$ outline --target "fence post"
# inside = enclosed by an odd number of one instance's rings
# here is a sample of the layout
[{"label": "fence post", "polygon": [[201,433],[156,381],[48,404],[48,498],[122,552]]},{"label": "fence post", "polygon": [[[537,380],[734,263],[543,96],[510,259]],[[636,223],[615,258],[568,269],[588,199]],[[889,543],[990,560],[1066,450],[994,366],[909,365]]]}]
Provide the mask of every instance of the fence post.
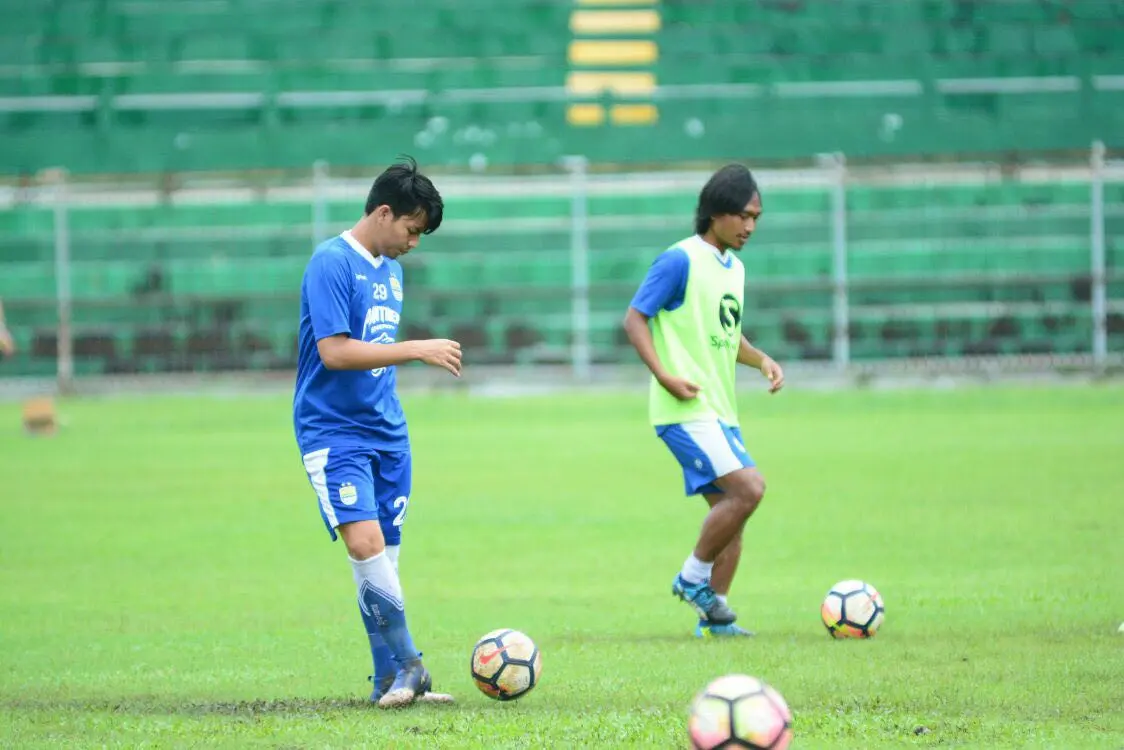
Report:
[{"label": "fence post", "polygon": [[316,247],[326,239],[327,225],[327,197],[326,193],[328,173],[328,163],[324,160],[318,160],[313,163],[312,186],[312,247]]},{"label": "fence post", "polygon": [[1106,261],[1105,239],[1104,193],[1105,145],[1100,141],[1095,141],[1092,145],[1090,164],[1091,168],[1091,309],[1093,328],[1092,350],[1094,366],[1099,370],[1104,367],[1107,359]]},{"label": "fence post", "polygon": [[564,156],[563,163],[570,173],[571,199],[571,321],[572,339],[571,356],[574,377],[580,382],[589,381],[591,374],[589,275],[589,232],[587,202],[587,172],[588,160],[583,156]]},{"label": "fence post", "polygon": [[846,190],[846,169],[845,158],[842,153],[835,153],[832,161],[834,169],[831,198],[833,259],[832,263],[833,285],[833,362],[838,369],[846,369],[850,363],[849,335],[848,263]]},{"label": "fence post", "polygon": [[56,283],[57,327],[57,388],[60,393],[68,393],[73,390],[74,378],[70,242],[68,220],[68,206],[67,171],[61,168],[51,170],[44,175],[52,185],[54,253]]}]

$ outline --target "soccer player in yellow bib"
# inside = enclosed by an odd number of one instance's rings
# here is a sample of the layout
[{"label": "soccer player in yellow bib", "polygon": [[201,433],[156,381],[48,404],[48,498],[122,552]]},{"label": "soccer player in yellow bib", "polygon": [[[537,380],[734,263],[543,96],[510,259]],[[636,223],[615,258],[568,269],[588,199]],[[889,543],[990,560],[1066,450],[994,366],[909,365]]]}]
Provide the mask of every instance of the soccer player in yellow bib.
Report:
[{"label": "soccer player in yellow bib", "polygon": [[779,391],[785,382],[781,366],[743,337],[741,326],[745,281],[744,266],[734,253],[741,250],[753,232],[762,212],[760,192],[752,173],[742,165],[730,164],[717,171],[701,190],[696,211],[695,234],[673,245],[655,259],[625,315],[624,329],[651,374],[649,405],[650,422],[682,467],[687,496],[702,495],[710,506],[695,547],[672,584],[672,593],[693,607],[700,616],[695,632],[698,637],[753,635],[738,625],[726,599],[740,557],[743,526],[762,500],[766,483],[746,449],[739,428],[735,390],[735,366],[740,363],[759,370],[768,381],[771,394]]}]

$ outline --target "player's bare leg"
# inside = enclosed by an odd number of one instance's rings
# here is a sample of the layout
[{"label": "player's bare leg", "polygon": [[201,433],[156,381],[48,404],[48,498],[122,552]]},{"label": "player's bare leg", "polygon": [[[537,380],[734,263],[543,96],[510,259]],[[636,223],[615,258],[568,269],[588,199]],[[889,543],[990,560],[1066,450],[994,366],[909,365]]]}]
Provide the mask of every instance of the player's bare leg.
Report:
[{"label": "player's bare leg", "polygon": [[[685,564],[684,570],[673,585],[673,593],[692,606],[699,613],[700,625],[697,634],[709,627],[732,625],[737,616],[712,587],[713,568],[720,554],[740,535],[746,521],[756,509],[765,492],[764,480],[757,468],[744,468],[719,478],[714,483],[724,492],[711,496],[712,502],[693,554]],[[735,634],[743,635],[748,633],[738,628]],[[732,580],[732,571],[727,575]]]},{"label": "player's bare leg", "polygon": [[[727,597],[740,560],[742,549],[742,531],[740,530],[735,536],[718,555],[715,559],[710,581],[713,589],[718,596]],[[704,496],[709,506],[713,508],[722,498],[722,494],[708,494]]]},{"label": "player's bare leg", "polygon": [[694,553],[699,560],[711,563],[715,562],[719,554],[739,535],[746,522],[756,509],[765,493],[765,482],[757,468],[744,468],[716,479],[715,484],[723,491],[704,520],[701,532]]},{"label": "player's bare leg", "polygon": [[[715,560],[711,575],[710,584],[721,603],[727,604],[727,597],[735,574],[739,564],[742,550],[742,533],[740,530],[732,541],[721,551]],[[724,625],[711,624],[701,618],[695,630],[696,637],[739,636],[749,636],[754,634],[734,624]],[[711,508],[722,499],[723,494],[715,493],[703,495]]]}]

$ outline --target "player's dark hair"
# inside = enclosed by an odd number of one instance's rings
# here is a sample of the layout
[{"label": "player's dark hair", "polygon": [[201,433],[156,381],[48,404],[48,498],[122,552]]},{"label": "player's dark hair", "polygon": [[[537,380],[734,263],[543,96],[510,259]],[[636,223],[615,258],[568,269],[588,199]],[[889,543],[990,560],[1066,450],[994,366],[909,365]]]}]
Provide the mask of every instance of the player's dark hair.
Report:
[{"label": "player's dark hair", "polygon": [[388,205],[395,217],[414,215],[420,211],[426,215],[425,234],[431,234],[439,228],[443,217],[443,200],[440,194],[429,178],[419,172],[417,163],[412,157],[406,156],[402,161],[387,168],[374,182],[368,195],[365,207],[365,215],[370,215],[379,205]]},{"label": "player's dark hair", "polygon": [[695,232],[700,235],[708,231],[713,217],[730,214],[740,214],[759,191],[756,181],[749,169],[737,163],[726,165],[713,174],[701,190],[696,211],[695,224]]}]

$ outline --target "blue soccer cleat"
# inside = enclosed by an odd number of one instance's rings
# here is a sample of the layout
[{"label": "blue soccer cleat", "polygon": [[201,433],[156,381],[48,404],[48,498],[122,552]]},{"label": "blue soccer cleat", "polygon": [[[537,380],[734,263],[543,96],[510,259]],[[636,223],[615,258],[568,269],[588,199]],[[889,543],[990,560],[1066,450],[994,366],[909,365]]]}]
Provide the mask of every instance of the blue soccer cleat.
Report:
[{"label": "blue soccer cleat", "polygon": [[715,638],[740,637],[753,637],[755,633],[744,629],[735,624],[717,624],[704,620],[700,620],[695,629],[695,636],[702,639]]},{"label": "blue soccer cleat", "polygon": [[672,593],[694,608],[701,619],[717,625],[727,625],[733,623],[736,619],[736,614],[726,605],[721,602],[707,581],[695,584],[689,583],[683,579],[681,575],[677,575],[672,587]]},{"label": "blue soccer cleat", "polygon": [[410,662],[400,670],[393,680],[376,700],[375,694],[386,684],[386,680],[381,681],[383,685],[377,685],[371,699],[381,708],[398,708],[407,706],[416,701],[427,703],[453,703],[452,695],[431,692],[432,684],[431,677],[419,658]]},{"label": "blue soccer cleat", "polygon": [[372,703],[376,703],[388,690],[393,683],[394,675],[389,675],[376,682],[373,675],[368,677],[368,681],[372,682],[373,686],[369,701]]},{"label": "blue soccer cleat", "polygon": [[[422,685],[422,692],[414,697],[416,701],[422,703],[445,704],[453,703],[454,699],[450,694],[432,692],[432,681],[427,672],[426,678]],[[395,675],[388,675],[374,683],[373,675],[367,678],[375,684],[369,699],[371,703],[380,703],[382,697],[392,690],[395,680]]]}]

